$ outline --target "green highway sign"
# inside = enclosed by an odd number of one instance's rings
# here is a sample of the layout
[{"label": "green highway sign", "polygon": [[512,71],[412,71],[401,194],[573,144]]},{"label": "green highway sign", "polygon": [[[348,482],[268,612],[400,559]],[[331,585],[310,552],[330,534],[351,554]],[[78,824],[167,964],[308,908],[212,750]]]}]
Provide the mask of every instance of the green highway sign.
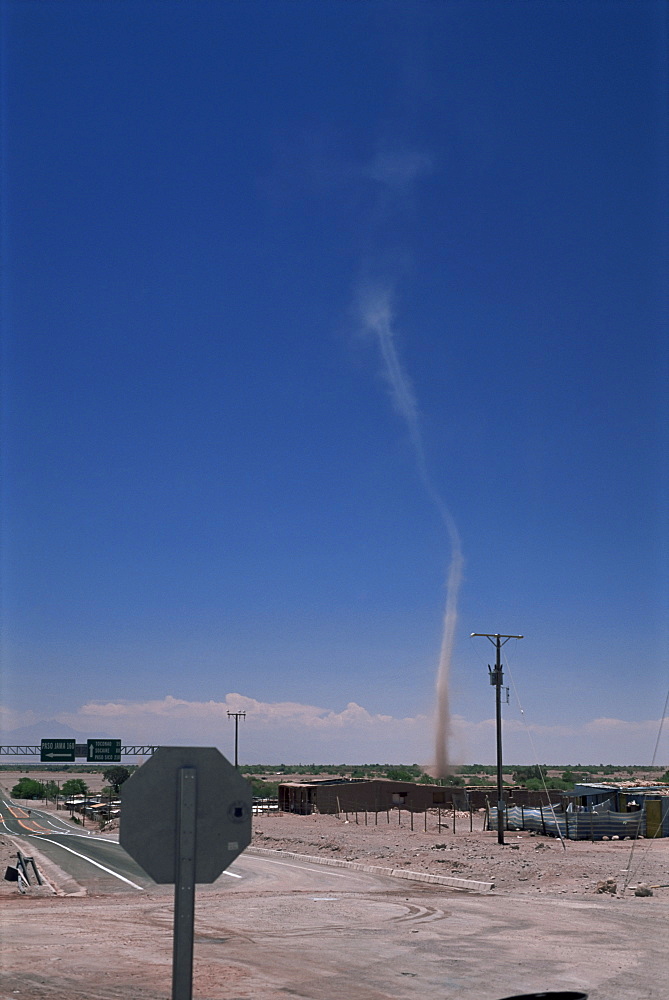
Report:
[{"label": "green highway sign", "polygon": [[40,748],[41,752],[41,762],[49,763],[70,762],[74,762],[75,758],[75,739],[42,739]]},{"label": "green highway sign", "polygon": [[120,762],[121,758],[121,739],[88,739],[87,744],[87,762]]}]

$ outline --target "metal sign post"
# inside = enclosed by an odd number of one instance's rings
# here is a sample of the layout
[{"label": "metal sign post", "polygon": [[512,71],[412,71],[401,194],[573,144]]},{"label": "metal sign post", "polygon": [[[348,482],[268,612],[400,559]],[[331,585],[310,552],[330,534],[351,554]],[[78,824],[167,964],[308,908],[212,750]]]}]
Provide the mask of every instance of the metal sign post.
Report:
[{"label": "metal sign post", "polygon": [[158,884],[175,884],[172,1000],[192,1000],[192,987],[195,891],[196,883],[212,883],[251,842],[252,795],[250,785],[215,748],[162,747],[124,783],[119,843]]},{"label": "metal sign post", "polygon": [[197,793],[197,768],[187,766],[179,768],[178,777],[177,828],[174,917],[173,960],[173,1000],[192,1000],[192,983],[194,924]]}]

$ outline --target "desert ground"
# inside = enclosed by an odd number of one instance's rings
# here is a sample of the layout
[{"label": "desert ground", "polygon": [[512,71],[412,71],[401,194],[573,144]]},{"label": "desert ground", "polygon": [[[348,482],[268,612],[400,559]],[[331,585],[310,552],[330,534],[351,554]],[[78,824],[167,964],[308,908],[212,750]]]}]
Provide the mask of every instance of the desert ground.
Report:
[{"label": "desert ground", "polygon": [[[668,971],[663,944],[649,940],[656,933],[662,942],[669,909],[669,839],[650,841],[567,842],[528,833],[506,832],[504,846],[498,844],[496,832],[483,831],[483,815],[466,813],[451,813],[433,814],[415,815],[413,831],[407,812],[341,816],[268,814],[254,815],[252,852],[281,864],[288,854],[307,858],[309,870],[322,873],[324,889],[319,893],[299,881],[282,886],[282,894],[263,884],[221,880],[198,890],[197,910],[205,924],[197,939],[193,998],[200,1000],[251,1000],[293,995],[325,1000],[346,995],[352,980],[336,981],[335,971],[327,973],[326,985],[300,980],[292,967],[280,967],[287,951],[315,949],[324,959],[343,946],[342,935],[353,933],[358,906],[362,934],[373,934],[374,945],[390,955],[401,955],[405,939],[394,937],[399,924],[368,927],[366,906],[404,906],[409,913],[423,912],[411,935],[437,927],[435,914],[470,913],[467,919],[491,920],[496,933],[505,933],[517,915],[525,915],[521,940],[526,964],[516,942],[506,962],[505,975],[517,974],[513,989],[491,986],[470,996],[487,1000],[542,987],[535,969],[553,969],[556,936],[572,935],[574,948],[585,947],[586,936],[570,921],[589,921],[591,911],[631,927],[629,940],[621,943],[603,923],[591,951],[606,956],[606,980],[590,998],[662,997]],[[4,929],[1,968],[8,1000],[88,1000],[127,996],[141,1000],[169,996],[171,887],[154,887],[140,897],[127,892],[101,894],[75,882],[41,853],[34,837],[29,847],[49,884],[20,894],[15,883],[0,880],[0,921]],[[494,889],[476,894],[397,879],[395,888],[367,891],[361,881],[352,892],[338,893],[336,873],[362,865],[493,883]],[[334,906],[337,894],[353,910],[343,925],[326,925],[325,937],[314,937],[304,923],[304,904]],[[627,992],[639,951],[645,948],[665,966],[652,973],[658,991]],[[370,999],[419,996],[410,989],[414,972],[407,970],[388,993],[361,983],[356,995]],[[262,954],[255,949],[250,960],[243,955],[250,943],[249,928],[264,921],[285,930],[285,939],[265,933]],[[1,870],[15,862],[17,848],[27,852],[26,841],[0,835]],[[427,982],[420,997],[462,997],[450,978],[441,994]],[[568,981],[569,955],[562,959],[560,987],[577,988],[577,973]],[[207,964],[206,959],[216,941],[233,959]],[[345,861],[343,869],[318,865],[318,858]],[[635,887],[642,883],[653,887],[651,896],[637,897]],[[288,879],[296,878],[287,866],[277,870]],[[470,981],[480,966],[471,957]],[[3,774],[6,789],[16,778]],[[476,932],[477,948],[482,946],[482,932]],[[535,962],[534,979],[526,979]],[[44,812],[43,802],[31,804]],[[102,836],[118,837],[112,829]]]},{"label": "desert ground", "polygon": [[[498,845],[496,832],[484,830],[485,814],[446,811],[415,814],[392,812],[299,816],[288,814],[268,813],[254,816],[253,846],[372,865],[493,882],[495,893],[550,894],[586,894],[595,892],[600,882],[613,879],[620,895],[631,891],[640,883],[660,887],[653,890],[655,898],[669,898],[669,838],[652,841],[570,841],[563,844],[559,839],[523,832],[506,831],[504,846]],[[25,772],[37,780],[52,780],[54,773],[34,769],[0,772],[0,784],[7,793]],[[3,870],[17,854],[13,841],[0,837],[0,861]],[[105,783],[100,769],[83,775],[92,792],[98,792]],[[55,806],[41,802],[23,803],[53,812]],[[5,896],[12,891],[9,883],[0,882],[0,893]]]},{"label": "desert ground", "polygon": [[[412,831],[410,813],[386,812],[301,816],[274,812],[256,815],[253,820],[253,846],[319,857],[491,882],[496,893],[585,895],[596,892],[600,881],[614,880],[618,895],[631,892],[639,883],[655,886],[654,897],[669,900],[669,839],[608,841],[569,841],[563,844],[559,839],[526,832],[505,831],[505,845],[498,845],[496,831],[484,831],[484,812],[456,812],[454,834],[452,811],[430,811],[427,815],[427,832],[424,814],[414,814]],[[8,838],[0,838],[0,863],[5,867],[17,850]],[[0,783],[8,793],[19,776],[8,771],[0,776]],[[54,811],[53,803],[24,802],[46,811]],[[6,895],[8,883],[0,883],[0,893]],[[88,783],[95,791],[95,779]]]}]

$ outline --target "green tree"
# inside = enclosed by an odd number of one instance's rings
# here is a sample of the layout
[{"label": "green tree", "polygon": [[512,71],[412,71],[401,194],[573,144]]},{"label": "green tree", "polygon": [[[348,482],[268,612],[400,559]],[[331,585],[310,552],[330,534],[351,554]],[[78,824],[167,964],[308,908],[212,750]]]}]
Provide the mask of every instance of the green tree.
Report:
[{"label": "green tree", "polygon": [[391,780],[395,781],[410,782],[415,781],[416,776],[408,767],[389,767],[386,772],[386,777]]},{"label": "green tree", "polygon": [[59,795],[59,786],[54,780],[50,780],[45,783],[44,788],[44,797],[47,799],[51,799],[55,801],[57,795]]},{"label": "green tree", "polygon": [[62,794],[69,797],[70,796],[81,794],[82,795],[87,795],[89,790],[85,781],[80,778],[71,778],[64,782],[61,790]]},{"label": "green tree", "polygon": [[250,781],[252,788],[252,793],[255,798],[276,798],[278,794],[278,782],[267,782],[255,777],[251,777]]},{"label": "green tree", "polygon": [[12,797],[27,799],[38,799],[44,797],[44,785],[40,782],[34,779],[27,777],[22,777],[12,789],[11,792]]},{"label": "green tree", "polygon": [[131,772],[127,767],[118,765],[103,770],[103,778],[112,786],[114,793],[118,795],[120,791],[120,787],[130,776]]},{"label": "green tree", "polygon": [[524,785],[529,788],[530,786],[528,783],[529,780],[537,780],[541,786],[542,779],[545,779],[546,773],[545,769],[538,765],[533,765],[525,767],[518,768],[513,772],[512,777],[514,783]]},{"label": "green tree", "polygon": [[571,781],[566,781],[560,778],[552,778],[548,781],[548,785],[551,790],[556,790],[568,792],[573,790],[575,784]]}]

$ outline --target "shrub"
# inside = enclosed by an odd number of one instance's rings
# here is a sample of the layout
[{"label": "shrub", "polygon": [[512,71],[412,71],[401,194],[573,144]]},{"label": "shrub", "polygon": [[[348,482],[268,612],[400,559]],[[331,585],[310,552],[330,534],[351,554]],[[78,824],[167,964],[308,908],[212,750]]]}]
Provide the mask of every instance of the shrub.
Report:
[{"label": "shrub", "polygon": [[256,798],[276,798],[278,794],[278,783],[274,782],[266,782],[254,777],[251,777],[250,781],[252,788],[253,796]]},{"label": "shrub", "polygon": [[44,785],[40,782],[27,777],[22,777],[19,781],[11,790],[11,794],[13,798],[34,799],[44,798]]},{"label": "shrub", "polygon": [[80,778],[71,778],[64,782],[61,791],[62,795],[66,796],[79,795],[77,794],[87,795],[89,790],[85,781]]}]

